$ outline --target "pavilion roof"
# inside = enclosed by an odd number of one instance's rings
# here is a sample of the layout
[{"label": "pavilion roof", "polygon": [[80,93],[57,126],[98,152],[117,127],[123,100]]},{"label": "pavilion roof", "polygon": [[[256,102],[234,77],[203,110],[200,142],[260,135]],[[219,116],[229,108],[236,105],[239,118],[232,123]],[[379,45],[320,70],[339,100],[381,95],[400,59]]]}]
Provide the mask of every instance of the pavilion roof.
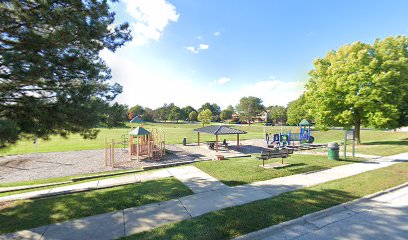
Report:
[{"label": "pavilion roof", "polygon": [[232,128],[228,126],[218,125],[209,125],[211,126],[201,127],[203,128],[194,129],[194,131],[202,133],[206,133],[215,135],[219,135],[238,134],[246,134],[247,132]]}]

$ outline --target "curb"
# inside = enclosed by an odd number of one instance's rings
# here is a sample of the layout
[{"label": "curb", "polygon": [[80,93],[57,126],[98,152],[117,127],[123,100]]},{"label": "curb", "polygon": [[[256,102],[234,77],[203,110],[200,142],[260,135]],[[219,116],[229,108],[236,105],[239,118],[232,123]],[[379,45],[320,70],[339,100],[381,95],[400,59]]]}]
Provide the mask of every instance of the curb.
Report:
[{"label": "curb", "polygon": [[[353,204],[368,201],[376,197],[382,196],[382,195],[394,192],[405,187],[408,187],[408,182],[396,186],[385,190],[384,190],[347,202],[325,209],[315,212],[310,213],[300,217],[284,222],[253,232],[234,238],[236,240],[244,240],[261,239],[267,237],[266,234],[275,230],[284,228],[289,226],[293,224],[301,223],[305,224],[310,223],[306,220],[322,214],[321,218],[326,213],[335,211],[338,209],[349,210],[347,207]],[[318,228],[315,226],[316,230]]]},{"label": "curb", "polygon": [[1,189],[0,188],[0,193],[4,193],[13,192],[17,191],[34,189],[39,188],[52,186],[56,186],[69,183],[71,183],[74,181],[66,181],[62,182],[50,183],[45,184],[29,185],[23,186],[25,185],[13,187],[5,187]]}]

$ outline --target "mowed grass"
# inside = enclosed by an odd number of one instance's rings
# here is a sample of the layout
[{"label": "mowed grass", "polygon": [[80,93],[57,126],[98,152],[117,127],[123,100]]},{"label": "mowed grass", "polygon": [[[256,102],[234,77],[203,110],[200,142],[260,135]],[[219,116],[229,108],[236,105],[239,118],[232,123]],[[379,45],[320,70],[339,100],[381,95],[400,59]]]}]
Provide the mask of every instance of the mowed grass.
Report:
[{"label": "mowed grass", "polygon": [[[214,177],[223,182],[229,186],[234,186],[281,177],[307,172],[327,169],[333,167],[357,162],[366,160],[359,158],[352,158],[345,160],[335,161],[327,159],[327,156],[307,155],[301,155],[295,154],[283,161],[292,165],[278,169],[264,169],[258,165],[262,165],[262,161],[254,157],[234,158],[222,161],[210,161],[200,162],[193,164],[195,166]],[[276,159],[272,159],[265,161],[265,164],[276,162],[281,162],[280,158]]]},{"label": "mowed grass", "polygon": [[[52,136],[49,141],[39,140],[38,147],[38,152],[47,152],[70,151],[80,150],[103,149],[105,138],[110,141],[114,139],[119,142],[128,137],[129,128],[115,128],[109,129],[105,128],[101,128],[97,138],[92,140],[83,139],[79,134],[71,134],[67,139],[57,136]],[[388,131],[362,130],[361,134],[364,145],[357,147],[358,152],[361,148],[361,153],[377,155],[391,155],[397,153],[408,151],[408,133],[400,133]],[[184,137],[186,137],[189,143],[197,142],[197,133],[192,130],[203,126],[201,124],[179,123],[145,123],[145,128],[154,128],[161,129],[165,132],[167,144],[181,144]],[[281,129],[286,132],[290,130],[294,133],[299,132],[299,128],[283,126],[265,127],[261,125],[230,125],[233,127],[247,132],[247,134],[241,135],[240,139],[244,140],[247,139],[264,138],[264,130],[269,133],[278,133]],[[36,147],[31,140],[24,140],[6,149],[0,149],[0,156],[18,154],[35,153]],[[340,130],[330,130],[328,131],[313,131],[312,133],[317,143],[326,143],[334,141],[344,141],[344,131]],[[200,134],[201,141],[207,141],[216,139],[213,135],[205,134]],[[236,135],[229,136],[225,134],[221,139],[236,140]],[[116,147],[122,147],[121,145]]]},{"label": "mowed grass", "polygon": [[363,173],[358,175],[329,182],[312,187],[282,194],[276,197],[258,201],[240,206],[232,207],[209,213],[192,219],[170,224],[145,232],[125,238],[134,240],[139,239],[147,240],[150,239],[170,239],[185,240],[189,239],[198,240],[212,239],[212,240],[233,238],[296,218],[346,202],[386,189],[402,184],[408,181],[408,163],[401,163],[389,167]]},{"label": "mowed grass", "polygon": [[106,189],[74,194],[58,196],[49,198],[0,203],[0,234],[5,233],[61,222],[72,219],[75,219],[128,208],[135,207],[151,203],[165,201],[192,194],[191,190],[173,177],[164,179]]}]

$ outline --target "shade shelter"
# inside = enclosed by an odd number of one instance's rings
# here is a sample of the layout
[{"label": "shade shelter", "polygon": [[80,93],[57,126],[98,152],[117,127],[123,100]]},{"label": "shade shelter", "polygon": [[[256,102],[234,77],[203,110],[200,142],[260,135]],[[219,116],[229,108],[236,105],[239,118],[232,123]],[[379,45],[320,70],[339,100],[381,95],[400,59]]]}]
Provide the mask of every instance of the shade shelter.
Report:
[{"label": "shade shelter", "polygon": [[237,136],[237,146],[239,149],[239,135],[242,134],[246,134],[247,132],[232,128],[228,126],[216,125],[210,125],[212,126],[207,126],[202,128],[194,129],[194,131],[196,131],[198,135],[198,145],[200,145],[200,133],[203,133],[212,134],[216,136],[216,142],[215,144],[216,150],[218,153],[218,136],[221,135],[231,135],[236,134]]}]

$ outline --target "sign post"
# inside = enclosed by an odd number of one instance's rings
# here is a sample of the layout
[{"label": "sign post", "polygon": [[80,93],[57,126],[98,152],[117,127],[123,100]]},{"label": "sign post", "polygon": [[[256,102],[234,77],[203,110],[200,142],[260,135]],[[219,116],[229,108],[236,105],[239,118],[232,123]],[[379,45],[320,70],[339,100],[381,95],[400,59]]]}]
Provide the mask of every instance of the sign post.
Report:
[{"label": "sign post", "polygon": [[347,130],[345,131],[344,148],[344,159],[346,159],[347,149],[347,142],[351,140],[352,142],[352,156],[355,157],[355,131],[353,130]]}]

